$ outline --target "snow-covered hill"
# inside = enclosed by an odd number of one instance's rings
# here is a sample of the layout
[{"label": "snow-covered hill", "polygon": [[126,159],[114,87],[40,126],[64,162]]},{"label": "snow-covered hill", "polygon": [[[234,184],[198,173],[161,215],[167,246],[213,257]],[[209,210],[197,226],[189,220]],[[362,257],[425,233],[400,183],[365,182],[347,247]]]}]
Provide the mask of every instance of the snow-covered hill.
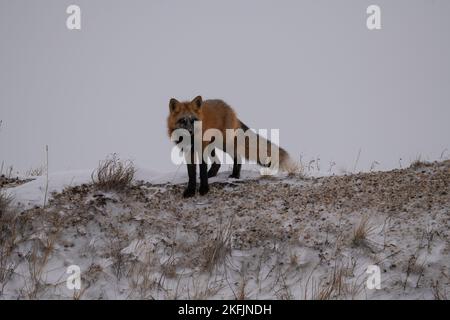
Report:
[{"label": "snow-covered hill", "polygon": [[[449,273],[450,227],[450,161],[420,164],[407,169],[339,176],[307,178],[293,177],[259,177],[256,172],[245,171],[242,180],[228,179],[228,171],[211,180],[210,194],[187,199],[181,198],[186,176],[184,172],[164,174],[138,169],[133,186],[121,192],[98,190],[91,182],[91,171],[68,172],[49,175],[48,185],[49,203],[43,208],[47,178],[43,177],[5,189],[14,199],[12,208],[1,215],[0,298],[7,299],[25,298],[138,299],[210,298],[229,299],[382,299],[387,298],[424,299],[447,298],[450,286]],[[67,268],[73,264],[81,269],[81,290],[72,290],[67,287]],[[366,282],[374,265],[380,272],[380,289],[369,289]]]}]

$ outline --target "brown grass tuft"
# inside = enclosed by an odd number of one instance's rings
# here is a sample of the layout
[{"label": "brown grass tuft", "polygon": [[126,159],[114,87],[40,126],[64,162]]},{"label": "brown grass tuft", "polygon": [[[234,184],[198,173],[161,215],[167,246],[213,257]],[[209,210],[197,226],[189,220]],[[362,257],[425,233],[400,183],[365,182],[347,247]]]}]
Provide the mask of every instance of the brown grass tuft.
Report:
[{"label": "brown grass tuft", "polygon": [[411,163],[410,168],[415,170],[420,168],[427,167],[431,166],[432,164],[428,162],[421,160],[421,157],[419,156]]},{"label": "brown grass tuft", "polygon": [[370,221],[370,220],[369,216],[365,215],[367,216],[363,216],[360,222],[356,228],[354,229],[352,241],[353,245],[358,246],[364,245],[367,244],[368,237],[372,234],[375,228]]},{"label": "brown grass tuft", "polygon": [[133,163],[130,161],[124,161],[120,160],[116,154],[113,154],[106,159],[100,162],[98,168],[92,173],[91,177],[95,187],[99,189],[107,191],[111,190],[122,191],[130,187],[134,178],[135,170]]},{"label": "brown grass tuft", "polygon": [[206,271],[212,272],[216,266],[223,264],[226,260],[231,251],[231,238],[232,234],[233,216],[226,225],[219,224],[218,230],[216,235],[209,242],[206,247],[204,251],[204,260],[203,269]]},{"label": "brown grass tuft", "polygon": [[293,177],[304,178],[306,177],[304,166],[299,162],[292,162],[287,169],[287,173],[289,177]]},{"label": "brown grass tuft", "polygon": [[13,200],[11,196],[8,195],[4,192],[0,190],[0,217],[1,217],[6,213],[9,208],[12,201]]},{"label": "brown grass tuft", "polygon": [[46,167],[42,165],[34,168],[30,168],[30,169],[26,171],[25,176],[28,177],[32,177],[43,176],[46,172]]}]

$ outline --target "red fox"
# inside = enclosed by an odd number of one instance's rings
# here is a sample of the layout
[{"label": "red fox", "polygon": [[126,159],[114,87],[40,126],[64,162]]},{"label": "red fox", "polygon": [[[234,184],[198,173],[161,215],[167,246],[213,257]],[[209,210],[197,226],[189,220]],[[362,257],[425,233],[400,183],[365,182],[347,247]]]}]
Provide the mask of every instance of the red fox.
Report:
[{"label": "red fox", "polygon": [[[169,115],[167,120],[167,124],[169,137],[171,137],[174,130],[179,129],[187,130],[192,137],[194,134],[194,123],[201,120],[202,128],[202,134],[209,129],[215,129],[219,130],[224,138],[223,145],[219,148],[233,157],[233,168],[230,177],[238,179],[240,177],[241,165],[241,158],[256,161],[259,165],[266,166],[270,166],[272,151],[278,151],[279,160],[278,167],[283,170],[288,171],[293,164],[293,162],[286,151],[276,145],[252,132],[245,124],[238,119],[233,109],[223,101],[218,99],[203,101],[201,96],[198,96],[191,101],[180,102],[172,97],[169,103]],[[234,136],[233,147],[230,147],[230,141],[226,141],[226,129],[236,130],[241,129],[247,132],[251,132],[258,137],[256,147],[258,152],[252,153],[250,150],[251,147],[248,139],[244,140],[245,146],[238,146],[239,140]],[[202,196],[209,191],[208,178],[216,176],[221,165],[218,161],[212,163],[208,172],[206,161],[200,156],[200,185],[199,192]],[[196,164],[192,161],[187,166],[189,181],[186,189],[183,194],[184,197],[190,197],[195,195],[196,187]],[[262,159],[259,153],[260,143],[265,143],[267,146],[265,150],[269,159]],[[213,141],[202,141],[202,152],[209,144]],[[191,156],[193,160],[194,157],[194,149],[192,147]],[[215,157],[214,150],[210,154]]]}]

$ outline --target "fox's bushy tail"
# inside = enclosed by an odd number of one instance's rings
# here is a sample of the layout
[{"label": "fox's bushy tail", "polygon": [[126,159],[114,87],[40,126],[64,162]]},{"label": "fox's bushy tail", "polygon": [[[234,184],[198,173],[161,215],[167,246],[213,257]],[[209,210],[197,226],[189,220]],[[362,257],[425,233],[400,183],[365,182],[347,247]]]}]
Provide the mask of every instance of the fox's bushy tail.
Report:
[{"label": "fox's bushy tail", "polygon": [[[245,144],[242,149],[238,147],[238,154],[251,161],[256,161],[260,165],[264,167],[278,168],[279,169],[286,172],[294,172],[299,166],[290,156],[287,151],[265,138],[250,130],[249,127],[240,120],[240,127],[245,132],[248,137],[252,137],[256,143],[256,150],[253,150],[255,144],[250,143],[251,139],[245,138]],[[263,147],[267,148],[262,152],[262,156],[259,149]],[[278,161],[275,156],[275,155],[278,150]]]}]

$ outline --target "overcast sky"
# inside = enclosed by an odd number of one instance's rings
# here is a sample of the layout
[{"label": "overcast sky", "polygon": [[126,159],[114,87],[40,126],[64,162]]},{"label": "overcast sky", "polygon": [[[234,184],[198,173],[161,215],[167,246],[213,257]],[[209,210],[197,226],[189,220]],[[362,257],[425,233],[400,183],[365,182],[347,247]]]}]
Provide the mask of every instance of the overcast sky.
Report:
[{"label": "overcast sky", "polygon": [[[137,1],[85,0],[0,0],[0,118],[3,122],[0,131],[0,160],[22,171],[44,164],[45,145],[49,145],[50,171],[92,168],[109,153],[116,152],[144,167],[164,171],[176,169],[170,160],[171,143],[167,137],[166,122],[169,98],[190,99],[199,94],[206,98],[221,98],[233,106],[241,120],[253,128],[280,128],[280,143],[297,159],[302,155],[304,162],[320,156],[322,171],[328,169],[330,160],[336,162],[335,168],[353,170],[360,149],[357,170],[368,170],[374,161],[380,162],[379,169],[387,169],[404,165],[419,156],[433,161],[450,154],[450,0],[371,1],[359,0],[298,1],[224,0]],[[369,31],[366,26],[366,7],[374,3],[381,7],[382,30]],[[81,30],[69,31],[66,26],[66,9],[71,3],[81,6]]]}]

